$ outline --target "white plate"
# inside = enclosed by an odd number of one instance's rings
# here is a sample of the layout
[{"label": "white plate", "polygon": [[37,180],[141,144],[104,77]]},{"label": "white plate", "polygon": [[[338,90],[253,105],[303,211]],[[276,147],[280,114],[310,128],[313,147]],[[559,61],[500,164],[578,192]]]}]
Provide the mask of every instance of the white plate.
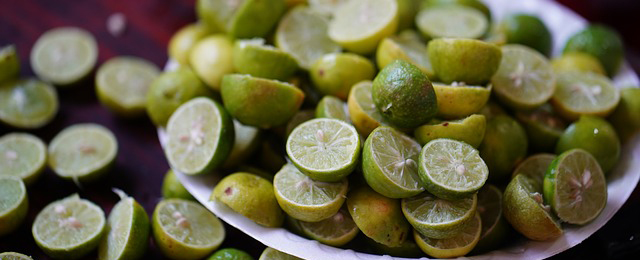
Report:
[{"label": "white plate", "polygon": [[[623,146],[621,161],[616,168],[608,177],[608,198],[607,205],[599,216],[592,222],[584,226],[563,225],[565,234],[556,240],[543,242],[524,240],[510,247],[497,250],[478,256],[468,257],[472,259],[540,259],[552,256],[568,249],[580,243],[594,233],[612,218],[628,198],[634,189],[640,177],[640,138],[638,135],[634,140]],[[234,212],[223,204],[209,201],[210,194],[218,180],[216,176],[189,176],[176,172],[179,179],[193,196],[221,219],[269,247],[306,259],[406,259],[367,254],[328,246],[296,235],[282,228],[267,228],[256,224],[252,221]],[[571,35],[585,26],[586,21],[567,8],[550,0],[485,0],[492,11],[493,19],[498,21],[507,14],[517,12],[531,13],[540,17],[550,29],[554,38],[554,56],[559,54],[565,42]],[[638,77],[633,73],[628,64],[624,64],[619,74],[615,77],[614,82],[617,87],[630,86],[638,86]],[[166,141],[166,136],[162,129],[158,129],[158,134],[162,146]],[[165,69],[170,70],[177,67],[177,63],[169,61]]]}]

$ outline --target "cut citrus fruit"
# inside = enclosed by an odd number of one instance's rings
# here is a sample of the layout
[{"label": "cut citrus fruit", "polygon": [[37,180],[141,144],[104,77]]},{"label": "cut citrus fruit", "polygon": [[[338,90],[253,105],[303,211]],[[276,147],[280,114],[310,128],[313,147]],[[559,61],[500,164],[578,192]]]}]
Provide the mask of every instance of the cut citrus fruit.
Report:
[{"label": "cut citrus fruit", "polygon": [[441,118],[452,119],[456,119],[468,116],[472,114],[477,113],[482,109],[489,100],[492,89],[491,83],[488,87],[478,86],[468,86],[461,84],[443,85],[445,84],[434,83],[433,87],[436,94],[438,105],[438,111],[437,116]]},{"label": "cut citrus fruit", "polygon": [[[211,33],[211,31],[202,23],[193,23],[185,26],[178,30],[171,38],[168,44],[168,56],[172,58],[180,64],[189,66],[189,55],[193,47],[197,42]],[[197,1],[200,2],[207,2],[205,1]]]},{"label": "cut citrus fruit", "polygon": [[114,192],[121,196],[121,200],[113,207],[108,217],[105,233],[99,246],[98,253],[98,259],[102,260],[107,259],[140,259],[146,251],[150,228],[149,218],[144,208],[131,197],[129,197],[120,190],[114,189]]},{"label": "cut citrus fruit", "polygon": [[0,259],[5,260],[34,260],[31,257],[20,253],[12,252],[2,252],[4,253],[0,253]]},{"label": "cut citrus fruit", "polygon": [[524,159],[527,153],[528,142],[526,133],[522,126],[514,119],[506,115],[498,115],[487,122],[484,139],[479,148],[480,155],[488,167],[490,174],[489,178],[493,181],[500,181],[506,179],[511,175],[514,168],[520,161]]},{"label": "cut citrus fruit", "polygon": [[317,222],[307,222],[301,221],[300,224],[302,231],[305,235],[327,245],[338,247],[342,246],[354,239],[359,232],[358,228],[349,214],[347,210],[341,210],[332,216],[324,220]]},{"label": "cut citrus fruit", "polygon": [[214,254],[210,256],[207,260],[252,260],[254,259],[251,255],[244,251],[238,249],[232,248],[225,248],[223,249],[217,250]]},{"label": "cut citrus fruit", "polygon": [[257,0],[225,1],[219,0],[210,0],[206,1],[198,1],[197,9],[198,15],[211,30],[220,30],[235,38],[242,38],[263,37],[270,32],[272,28],[278,21],[286,7],[284,0],[261,1]]},{"label": "cut citrus fruit", "polygon": [[179,180],[174,172],[170,168],[167,172],[164,177],[161,190],[163,198],[167,199],[172,198],[176,198],[190,200],[196,200],[182,184]]},{"label": "cut citrus fruit", "polygon": [[0,84],[7,81],[15,79],[18,77],[20,70],[20,60],[14,45],[7,45],[9,46],[0,47]]},{"label": "cut citrus fruit", "polygon": [[503,216],[502,203],[503,200],[502,193],[496,186],[489,184],[483,187],[478,193],[478,198],[477,215],[481,217],[482,229],[480,239],[473,251],[476,252],[487,252],[498,248],[506,239],[509,234],[509,226]]},{"label": "cut citrus fruit", "polygon": [[367,137],[374,129],[381,125],[386,125],[380,113],[373,102],[372,93],[372,87],[373,83],[370,81],[362,81],[353,86],[349,95],[347,104],[351,121],[358,131],[363,137]]},{"label": "cut citrus fruit", "polygon": [[301,258],[296,257],[277,250],[270,247],[267,247],[262,253],[259,258],[259,260],[301,260]]},{"label": "cut citrus fruit", "polygon": [[351,88],[354,84],[364,80],[372,80],[376,74],[375,67],[371,61],[362,56],[351,53],[331,53],[324,55],[318,59],[313,64],[310,70],[310,75],[316,89],[324,95],[332,95],[342,99],[346,100]]},{"label": "cut citrus fruit", "polygon": [[322,98],[318,104],[316,108],[315,115],[316,118],[331,118],[341,120],[347,122],[351,122],[348,113],[347,104],[343,101],[336,97],[327,95]]},{"label": "cut citrus fruit", "polygon": [[18,228],[26,218],[29,206],[26,186],[19,177],[0,175],[0,237],[10,233]]},{"label": "cut citrus fruit", "polygon": [[484,115],[474,114],[463,119],[452,121],[445,121],[433,120],[428,124],[416,128],[414,132],[414,136],[421,145],[424,145],[435,139],[444,138],[451,139],[464,142],[476,148],[482,143],[486,128],[486,120]]},{"label": "cut citrus fruit", "polygon": [[332,17],[337,9],[341,6],[340,5],[344,4],[348,0],[302,0],[308,2],[309,7],[313,10],[319,13],[328,17]]},{"label": "cut citrus fruit", "polygon": [[456,200],[447,200],[441,199],[427,192],[425,192],[416,196],[402,200],[402,211],[409,222],[420,234],[431,238],[442,239],[454,237],[464,230],[473,220],[476,213],[477,201],[477,197],[475,194],[468,198]]},{"label": "cut citrus fruit", "polygon": [[[220,91],[222,79],[224,75],[234,72],[233,63],[233,42],[225,35],[215,34],[217,35],[212,35],[198,41],[192,48],[189,58],[189,63],[197,75],[211,88],[217,91]],[[202,3],[206,1],[198,1]]]},{"label": "cut citrus fruit", "polygon": [[47,154],[46,147],[43,141],[37,137],[26,133],[10,133],[0,137],[0,164],[3,168],[0,176],[14,176],[20,178],[28,185],[36,181],[45,168]]},{"label": "cut citrus fruit", "polygon": [[233,120],[235,135],[234,134],[235,139],[233,143],[233,146],[225,162],[222,167],[227,169],[232,168],[242,163],[254,153],[258,148],[261,142],[262,138],[262,132],[258,128],[250,126],[244,125],[236,120]]},{"label": "cut citrus fruit", "polygon": [[401,35],[388,37],[382,40],[378,46],[376,53],[376,60],[378,68],[382,69],[392,62],[397,59],[404,60],[413,64],[418,67],[421,71],[427,75],[429,79],[434,79],[435,75],[428,55],[426,49],[426,45],[417,38],[420,36],[408,36],[416,33],[408,30],[402,32]]},{"label": "cut citrus fruit", "polygon": [[437,239],[427,237],[421,234],[416,230],[414,230],[414,238],[421,249],[429,255],[438,258],[450,258],[463,256],[470,252],[476,245],[480,239],[482,227],[482,224],[478,215],[476,215],[471,221],[471,223],[464,228],[461,233],[451,238]]},{"label": "cut citrus fruit", "polygon": [[257,77],[281,80],[288,80],[298,68],[296,60],[289,54],[272,46],[266,45],[264,39],[260,38],[255,38],[248,40],[240,40],[236,41],[233,51],[233,62],[235,69],[238,73],[251,75]]},{"label": "cut citrus fruit", "polygon": [[303,123],[315,118],[315,110],[306,109],[305,110],[301,110],[296,113],[289,121],[286,125],[285,132],[285,138],[287,138],[296,127]]},{"label": "cut citrus fruit", "polygon": [[484,42],[479,40],[458,38],[438,38],[430,41],[427,46],[428,54],[435,73],[439,80],[447,84],[455,82],[462,82],[466,85],[482,85],[489,81],[496,71],[497,71],[501,61],[502,53],[499,47],[494,44]]},{"label": "cut citrus fruit", "polygon": [[516,118],[522,125],[525,129],[529,141],[528,142],[532,151],[549,152],[554,150],[557,142],[567,126],[567,123],[560,116],[555,114],[550,104],[544,104],[544,105],[532,111],[519,111],[515,113]]},{"label": "cut citrus fruit", "polygon": [[479,38],[484,35],[489,27],[489,23],[487,17],[481,12],[473,8],[459,5],[447,5],[424,9],[416,15],[416,25],[426,38]]},{"label": "cut citrus fruit", "polygon": [[534,184],[537,189],[542,189],[544,177],[551,163],[557,156],[553,154],[549,154],[544,153],[540,154],[535,154],[528,157],[517,166],[513,172],[512,179],[518,174],[522,174],[528,177],[532,180]]},{"label": "cut citrus fruit", "polygon": [[640,110],[640,88],[623,88],[620,92],[621,98],[617,107],[608,119],[616,130],[621,141],[625,142],[629,140],[640,131],[640,113],[636,112]]},{"label": "cut citrus fruit", "polygon": [[598,60],[598,59],[586,53],[580,52],[569,52],[571,53],[566,53],[559,57],[553,59],[551,63],[553,69],[555,73],[559,74],[563,72],[570,71],[593,72],[601,75],[606,76],[606,73],[603,67]]},{"label": "cut citrus fruit", "polygon": [[52,86],[36,79],[22,79],[24,80],[10,81],[5,83],[0,86],[0,122],[19,128],[39,128],[50,122],[58,112],[59,104],[57,92]]},{"label": "cut citrus fruit", "polygon": [[571,71],[557,74],[557,88],[551,100],[553,106],[560,115],[570,120],[575,120],[581,115],[606,116],[612,112],[620,101],[620,93],[613,85],[609,79],[604,76],[592,73],[588,73]]}]

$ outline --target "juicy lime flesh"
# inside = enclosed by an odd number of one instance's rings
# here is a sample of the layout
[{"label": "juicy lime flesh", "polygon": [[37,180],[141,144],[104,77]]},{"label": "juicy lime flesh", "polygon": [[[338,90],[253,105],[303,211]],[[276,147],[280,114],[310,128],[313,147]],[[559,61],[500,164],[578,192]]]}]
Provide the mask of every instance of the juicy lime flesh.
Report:
[{"label": "juicy lime flesh", "polygon": [[428,177],[438,185],[443,186],[449,189],[464,191],[469,190],[477,190],[484,185],[489,173],[487,166],[481,158],[478,151],[471,146],[462,142],[445,139],[438,139],[429,143],[423,148],[421,162],[423,169],[425,169]]},{"label": "juicy lime flesh", "polygon": [[426,45],[418,41],[414,40],[409,40],[397,38],[396,37],[395,41],[412,61],[426,73],[433,74],[433,69],[428,55],[426,51]]},{"label": "juicy lime flesh", "polygon": [[355,223],[347,211],[340,210],[334,216],[318,222],[307,222],[301,221],[300,226],[305,234],[326,244],[337,246],[343,245],[347,243],[356,236],[359,230]]},{"label": "juicy lime flesh", "polygon": [[11,175],[23,178],[28,178],[42,169],[46,160],[46,149],[44,143],[36,137],[28,134],[9,134],[0,138],[0,165],[2,165],[3,170],[1,175]]},{"label": "juicy lime flesh", "polygon": [[3,252],[5,253],[0,253],[0,259],[5,260],[32,260],[32,258],[26,255],[18,253],[12,252]]},{"label": "juicy lime flesh", "polygon": [[0,176],[0,216],[4,215],[15,208],[17,208],[18,204],[24,199],[26,195],[26,191],[24,185],[21,185],[19,180],[15,178],[8,178]]},{"label": "juicy lime flesh", "polygon": [[351,49],[356,52],[365,53],[373,51],[381,39],[391,34],[396,30],[398,21],[397,14],[398,5],[396,1],[384,0],[372,0],[368,1],[349,1],[339,7],[335,12],[334,17],[329,26],[329,36],[334,40]]},{"label": "juicy lime flesh", "polygon": [[322,117],[338,119],[347,122],[349,121],[349,116],[347,110],[346,103],[339,99],[333,96],[324,96],[320,101],[317,107],[315,116],[318,118]]},{"label": "juicy lime flesh", "polygon": [[418,171],[418,158],[421,148],[419,144],[409,137],[389,127],[384,127],[376,130],[369,136],[372,154],[375,164],[381,169],[383,174],[396,185],[406,189],[418,192],[424,190],[419,180]]},{"label": "juicy lime flesh", "polygon": [[109,215],[108,220],[109,232],[106,236],[107,244],[107,248],[104,257],[101,253],[101,257],[109,258],[109,256],[114,257],[118,257],[124,251],[129,239],[129,235],[132,229],[133,215],[133,199],[128,198],[116,204]]},{"label": "juicy lime flesh", "polygon": [[174,239],[191,247],[199,247],[208,248],[219,244],[224,237],[224,229],[221,222],[210,212],[195,202],[173,199],[165,201],[157,207],[160,207],[157,216],[157,220],[161,227],[163,232]]},{"label": "juicy lime flesh", "polygon": [[97,86],[100,91],[124,108],[139,109],[144,109],[145,107],[147,92],[151,83],[160,73],[158,68],[153,64],[143,59],[131,57],[117,57],[108,61],[100,67],[97,73]]},{"label": "juicy lime flesh", "polygon": [[372,84],[363,84],[358,87],[354,86],[354,96],[356,101],[365,113],[374,120],[379,123],[385,122],[382,115],[378,110],[375,105],[373,101],[372,94]]},{"label": "juicy lime flesh", "polygon": [[479,38],[485,33],[489,25],[488,21],[485,15],[479,11],[470,7],[458,6],[445,6],[427,9],[422,11],[417,15],[416,20],[418,27],[427,37],[436,38],[442,37],[467,38]]},{"label": "juicy lime flesh", "polygon": [[16,81],[0,87],[0,120],[13,126],[23,128],[37,128],[47,123],[53,119],[58,110],[58,99],[56,91],[53,87],[43,82],[33,79]]},{"label": "juicy lime flesh", "polygon": [[101,126],[93,124],[79,124],[68,128],[64,130],[54,138],[49,147],[49,165],[60,175],[64,177],[80,177],[101,169],[113,161],[116,155],[118,147],[117,142],[113,134],[107,129]]},{"label": "juicy lime flesh", "polygon": [[339,182],[322,182],[313,180],[296,169],[294,165],[287,164],[283,168],[274,178],[274,186],[277,192],[281,194],[285,198],[292,203],[304,206],[321,206],[329,204],[339,200],[343,200],[346,193],[347,184],[346,180]]},{"label": "juicy lime flesh", "polygon": [[473,214],[476,208],[477,198],[475,197],[457,200],[444,200],[427,193],[423,193],[423,194],[403,200],[403,211],[408,218],[413,218],[419,222],[431,225],[439,225],[457,222],[463,220]]},{"label": "juicy lime flesh", "polygon": [[557,78],[557,90],[553,96],[554,102],[565,110],[569,110],[569,113],[590,114],[606,114],[614,108],[619,101],[620,97],[619,93],[607,78],[603,76],[591,73],[569,72],[564,73],[560,73]]},{"label": "juicy lime flesh", "polygon": [[437,239],[429,238],[417,232],[413,234],[419,245],[422,244],[422,248],[428,248],[422,250],[434,257],[443,258],[448,258],[462,256],[470,252],[479,240],[481,234],[482,224],[480,220],[480,217],[476,216],[467,227],[463,229],[461,233],[451,238],[441,239]]}]

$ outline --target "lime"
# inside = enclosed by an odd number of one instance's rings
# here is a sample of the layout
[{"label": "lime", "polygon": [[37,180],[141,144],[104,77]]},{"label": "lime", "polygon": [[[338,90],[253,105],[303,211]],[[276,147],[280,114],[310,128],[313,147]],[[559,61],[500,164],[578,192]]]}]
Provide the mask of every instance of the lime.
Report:
[{"label": "lime", "polygon": [[131,197],[129,197],[120,190],[113,189],[122,199],[113,207],[108,217],[104,236],[101,241],[98,251],[98,259],[140,259],[146,251],[148,242],[150,226],[148,216],[143,207]]},{"label": "lime", "polygon": [[506,44],[507,42],[507,36],[505,31],[501,28],[500,24],[492,24],[489,29],[488,31],[482,39],[483,41],[501,46]]},{"label": "lime", "polygon": [[528,157],[517,166],[513,172],[512,178],[515,178],[516,175],[521,174],[529,178],[532,184],[535,185],[536,189],[542,189],[543,180],[546,173],[551,163],[557,156],[553,154],[542,153],[540,154],[535,154]]},{"label": "lime", "polygon": [[430,41],[427,46],[427,50],[436,76],[445,83],[449,84],[454,81],[463,82],[467,85],[478,85],[483,84],[489,81],[500,65],[502,54],[501,50],[496,45],[472,39],[454,39],[443,38]]},{"label": "lime", "polygon": [[233,146],[234,132],[232,120],[222,106],[217,102],[205,97],[198,97],[180,106],[173,114],[169,120],[167,126],[167,133],[168,139],[165,146],[165,154],[172,168],[182,173],[190,175],[194,175],[206,173],[222,165],[228,156]]},{"label": "lime", "polygon": [[344,4],[348,0],[300,0],[306,2],[312,10],[329,18],[331,18],[334,14],[336,10],[340,7],[340,5]]},{"label": "lime", "polygon": [[360,136],[353,126],[343,121],[335,119],[319,118],[321,119],[313,119],[302,124],[295,128],[289,136],[287,140],[286,147],[287,154],[294,165],[303,173],[315,180],[320,181],[335,182],[339,181],[351,173],[356,168],[360,153],[361,147]]},{"label": "lime", "polygon": [[398,25],[397,30],[400,31],[405,29],[409,29],[414,27],[415,16],[419,10],[420,0],[397,0],[398,4]]},{"label": "lime", "polygon": [[18,78],[20,70],[20,61],[16,49],[14,45],[7,45],[9,46],[0,47],[0,84],[4,82]]},{"label": "lime", "polygon": [[50,30],[41,35],[35,43],[31,51],[30,58],[30,63],[34,72],[39,78],[43,80],[59,86],[69,85],[77,82],[89,75],[93,69],[97,61],[98,55],[98,48],[95,38],[88,32],[83,29],[75,27],[59,27]]},{"label": "lime", "polygon": [[244,251],[238,249],[232,248],[226,248],[218,250],[213,254],[206,260],[253,260],[253,256],[252,258],[251,255]]},{"label": "lime", "polygon": [[161,189],[163,198],[167,199],[171,198],[175,198],[195,201],[195,199],[189,192],[182,184],[177,177],[173,170],[169,169],[165,175],[162,185]]},{"label": "lime", "polygon": [[352,86],[357,83],[364,80],[372,80],[375,75],[375,68],[372,62],[365,58],[359,55],[350,53],[331,53],[322,56],[313,64],[310,70],[311,79],[319,92],[326,95],[332,95],[342,99],[346,100]]},{"label": "lime", "polygon": [[481,217],[482,229],[480,239],[474,249],[474,252],[487,252],[497,248],[505,242],[509,234],[509,226],[503,216],[502,207],[502,192],[495,185],[487,184],[478,193],[477,215]]},{"label": "lime", "polygon": [[338,247],[342,246],[354,239],[359,232],[359,230],[347,210],[341,210],[332,216],[319,222],[307,222],[301,221],[300,224],[302,231],[305,235],[322,243],[333,246]]},{"label": "lime", "polygon": [[347,105],[345,102],[336,97],[327,95],[322,98],[316,107],[315,114],[315,118],[331,118],[341,120],[346,122],[350,122]]},{"label": "lime", "polygon": [[460,233],[452,237],[443,239],[436,239],[427,237],[423,235],[416,230],[414,230],[414,238],[421,249],[428,255],[438,258],[450,258],[463,256],[470,252],[476,245],[480,239],[482,228],[482,223],[479,216],[477,214],[471,221]]},{"label": "lime", "polygon": [[196,7],[199,16],[210,29],[223,31],[235,38],[242,38],[263,37],[267,35],[278,21],[286,7],[284,0],[261,1],[257,0],[230,1],[218,0],[199,0]]},{"label": "lime", "polygon": [[115,161],[118,149],[118,144],[116,138],[110,130],[101,125],[90,123],[77,124],[67,127],[55,136],[48,147],[48,165],[58,176],[78,182],[93,181],[107,173]]},{"label": "lime", "polygon": [[563,52],[565,53],[578,51],[587,53],[597,58],[603,66],[609,76],[613,76],[621,66],[623,61],[624,51],[623,43],[620,35],[612,29],[606,26],[598,24],[590,25],[571,36],[565,45]]},{"label": "lime", "polygon": [[173,71],[165,72],[161,73],[150,85],[146,97],[146,111],[153,123],[158,126],[165,126],[171,116],[179,106],[193,98],[201,96],[206,96],[211,97],[212,93],[191,69],[185,67],[181,67]]},{"label": "lime", "polygon": [[373,81],[372,95],[373,101],[381,115],[390,123],[395,126],[402,128],[413,128],[429,122],[433,116],[434,117],[438,110],[436,94],[430,81],[426,75],[417,67],[405,61],[397,60],[383,68]]},{"label": "lime", "polygon": [[229,2],[213,0],[197,0],[195,4],[195,9],[197,16],[199,20],[202,24],[208,31],[217,32],[222,31],[224,27],[222,21],[228,20],[238,6],[238,2]]},{"label": "lime", "polygon": [[433,86],[438,104],[438,111],[437,116],[442,118],[453,119],[462,118],[478,112],[483,108],[488,101],[492,90],[492,86],[490,83],[488,87],[478,86],[468,86],[464,84],[457,84],[447,85],[436,83]]},{"label": "lime", "polygon": [[[171,38],[168,44],[168,55],[180,64],[183,65],[189,65],[189,58],[191,50],[195,44],[203,38],[209,35],[211,32],[204,23],[194,23],[193,24],[189,24],[179,29]],[[197,2],[203,2],[202,0]]]},{"label": "lime", "polygon": [[347,207],[353,220],[358,227],[365,235],[378,243],[393,247],[402,245],[409,235],[410,227],[402,214],[400,200],[388,198],[377,193],[365,185],[353,190],[349,192],[347,199]]},{"label": "lime", "polygon": [[20,178],[28,185],[36,181],[44,170],[47,159],[47,154],[46,147],[43,141],[37,137],[26,133],[10,133],[0,137],[0,164],[3,168],[0,176],[14,176]]},{"label": "lime", "polygon": [[422,0],[422,5],[421,3],[420,9],[431,8],[439,6],[454,5],[460,5],[473,8],[477,10],[482,12],[488,19],[491,19],[491,12],[489,8],[480,0]]},{"label": "lime", "polygon": [[606,73],[603,67],[600,63],[598,59],[591,55],[586,53],[580,52],[568,52],[570,53],[565,53],[561,56],[553,59],[551,63],[554,71],[558,74],[567,71],[572,71],[591,72],[606,76]]},{"label": "lime", "polygon": [[276,46],[294,57],[301,68],[308,70],[314,62],[325,54],[339,52],[341,47],[331,40],[328,35],[328,19],[315,12],[308,7],[302,5],[294,8],[285,15],[280,22],[277,28],[275,36]]},{"label": "lime", "polygon": [[26,186],[21,179],[13,176],[0,175],[0,237],[1,237],[10,233],[17,229],[25,219],[27,214],[29,205]]},{"label": "lime", "polygon": [[96,74],[96,83],[95,81],[97,95],[101,103],[113,111],[122,116],[133,117],[144,114],[146,107],[146,99],[148,90],[150,85],[158,76],[161,73],[156,65],[143,59],[135,57],[120,56],[112,58],[101,65]]},{"label": "lime", "polygon": [[470,7],[459,5],[442,5],[431,8],[426,8],[420,11],[417,15],[415,21],[418,28],[426,38],[479,38],[484,35],[489,27],[489,22],[487,18],[482,12]]},{"label": "lime", "polygon": [[372,93],[372,89],[373,83],[370,81],[362,81],[353,86],[350,92],[347,104],[351,122],[362,136],[366,137],[376,128],[382,124],[385,125],[384,120],[373,102]]},{"label": "lime", "polygon": [[567,125],[567,123],[561,118],[553,113],[551,106],[546,104],[533,111],[527,112],[518,111],[515,115],[518,121],[522,124],[526,131],[528,138],[531,150],[545,152],[553,151],[560,136],[564,131]]},{"label": "lime", "polygon": [[543,205],[542,189],[538,188],[536,182],[525,175],[521,174],[517,174],[509,183],[503,195],[503,208],[504,216],[516,230],[531,240],[542,241],[553,239],[561,236],[563,232],[560,225],[551,214],[551,209],[549,205]]},{"label": "lime", "polygon": [[301,260],[301,258],[296,257],[277,250],[270,247],[267,247],[262,253],[260,256],[259,260]]},{"label": "lime", "polygon": [[220,181],[214,189],[210,199],[215,199],[223,203],[236,212],[261,225],[269,227],[278,227],[282,225],[284,218],[284,214],[279,206],[274,192],[274,188],[271,182],[257,175],[248,173],[238,172],[227,176]]},{"label": "lime", "polygon": [[621,146],[620,141],[613,127],[606,121],[598,117],[588,116],[582,116],[579,120],[570,125],[560,137],[555,150],[558,155],[571,149],[580,148],[592,154],[598,162],[604,173],[610,172],[615,166],[620,159],[621,151]]},{"label": "lime", "polygon": [[496,102],[492,100],[489,100],[485,105],[479,112],[481,114],[485,116],[487,120],[490,120],[494,118],[499,115],[508,115],[506,111]]},{"label": "lime", "polygon": [[281,80],[287,80],[294,74],[298,67],[296,60],[289,54],[272,46],[266,45],[264,39],[260,38],[255,38],[248,40],[240,40],[236,41],[233,51],[233,62],[235,70],[239,73],[244,74],[249,74],[253,76],[258,77]]},{"label": "lime", "polygon": [[402,200],[402,212],[411,225],[421,234],[428,237],[438,239],[452,238],[461,233],[468,225],[472,223],[476,212],[477,202],[477,197],[474,193],[471,197],[455,200],[449,200],[441,199],[427,192],[425,192],[416,196]]},{"label": "lime", "polygon": [[0,122],[19,128],[39,128],[47,124],[54,118],[58,111],[59,103],[56,90],[50,85],[36,79],[21,79],[23,80],[11,81],[0,85]]},{"label": "lime", "polygon": [[0,253],[0,259],[5,260],[34,260],[31,257],[20,253],[12,252],[3,252],[5,253]]},{"label": "lime", "polygon": [[427,191],[441,198],[452,200],[471,196],[483,186],[489,175],[489,170],[487,166],[480,156],[479,152],[469,144],[462,142],[444,138],[431,141],[424,146],[419,157],[419,176]]},{"label": "lime", "polygon": [[424,191],[418,175],[418,158],[421,148],[420,144],[412,139],[408,136],[390,127],[381,126],[375,129],[368,137],[364,145],[363,151],[362,168],[365,179],[371,188],[383,195],[390,198],[404,198],[416,195]]},{"label": "lime", "polygon": [[637,112],[640,111],[640,88],[626,88],[621,90],[620,94],[621,98],[619,104],[609,118],[610,121],[617,131],[620,138],[623,142],[630,140],[632,136],[640,130],[640,113]]},{"label": "lime", "polygon": [[506,179],[511,174],[513,169],[520,161],[524,159],[527,153],[528,144],[526,132],[520,124],[512,118],[506,115],[498,115],[492,119],[488,120],[483,141],[479,148],[480,155],[485,162],[489,169],[491,181],[500,181]]},{"label": "lime", "polygon": [[416,32],[408,30],[409,31],[403,31],[399,36],[391,36],[383,39],[378,46],[376,53],[376,60],[378,68],[383,68],[397,59],[403,60],[411,63],[419,68],[429,79],[433,80],[435,76],[429,57],[426,50],[426,44],[423,43],[416,34]]},{"label": "lime", "polygon": [[368,237],[364,236],[365,242],[371,246],[372,251],[376,254],[383,255],[387,255],[397,257],[417,258],[425,256],[424,254],[413,239],[407,238],[403,243],[398,246],[393,247],[378,243]]},{"label": "lime", "polygon": [[293,85],[275,80],[264,79],[238,74],[232,74],[224,76],[221,89],[222,99],[225,107],[232,116],[243,124],[265,128],[281,125],[287,122],[298,110],[301,105],[304,98],[304,93]]},{"label": "lime", "polygon": [[476,148],[482,143],[486,128],[486,120],[484,115],[474,114],[463,119],[452,121],[443,121],[433,120],[428,124],[419,127],[415,129],[414,134],[420,145],[424,145],[435,139],[446,138],[464,142]]},{"label": "lime", "polygon": [[236,120],[233,120],[234,130],[235,132],[233,146],[227,158],[222,167],[227,169],[232,168],[240,164],[253,155],[260,145],[262,138],[262,133],[259,128],[244,125]]},{"label": "lime", "polygon": [[201,259],[208,255],[220,246],[225,237],[225,230],[221,221],[203,206],[193,201],[178,199],[167,199],[160,201],[156,206],[152,218],[152,230],[154,239],[156,244],[162,253],[167,257],[173,259]]},{"label": "lime", "polygon": [[583,225],[595,219],[605,207],[607,200],[607,184],[603,172],[595,158],[587,152],[581,149],[573,149],[562,153],[552,162],[544,178],[544,197],[545,201],[549,202],[554,211],[562,221],[572,224],[576,224]]},{"label": "lime", "polygon": [[189,57],[189,62],[194,71],[208,86],[217,91],[220,91],[222,79],[224,75],[234,72],[233,63],[233,57],[232,53],[233,47],[233,42],[225,35],[216,34],[204,38],[197,42],[192,48]]},{"label": "lime", "polygon": [[65,198],[53,202],[47,205],[43,210],[39,212],[33,223],[32,230],[33,237],[37,244],[48,256],[58,259],[74,259],[81,258],[98,247],[104,230],[106,222],[104,214],[100,207],[89,201],[80,198],[76,193]]},{"label": "lime", "polygon": [[612,112],[620,101],[620,94],[609,79],[603,76],[597,74],[572,71],[561,73],[557,76],[557,89],[552,98],[551,102],[558,113],[562,116],[570,120],[575,120],[581,115],[585,115],[606,116]]},{"label": "lime", "polygon": [[342,46],[349,51],[361,54],[368,54],[373,52],[382,39],[395,33],[398,25],[398,5],[396,0],[370,0],[368,1],[348,1],[338,7],[330,24],[328,33],[330,38]]},{"label": "lime", "polygon": [[552,49],[552,36],[546,25],[544,23],[539,17],[529,14],[519,13],[511,14],[501,21],[501,29],[505,32],[508,44],[518,44],[527,46],[546,56],[550,56]]}]

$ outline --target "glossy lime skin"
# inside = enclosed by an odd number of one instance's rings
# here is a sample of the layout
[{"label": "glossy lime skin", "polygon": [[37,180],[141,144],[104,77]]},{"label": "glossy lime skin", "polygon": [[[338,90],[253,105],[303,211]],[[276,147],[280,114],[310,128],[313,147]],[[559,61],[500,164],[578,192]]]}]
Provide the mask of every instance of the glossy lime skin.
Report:
[{"label": "glossy lime skin", "polygon": [[560,137],[556,147],[556,154],[560,154],[571,149],[580,148],[592,154],[597,160],[605,174],[612,170],[619,160],[621,152],[621,147],[619,138],[613,127],[608,122],[601,118],[592,116],[581,116],[579,120],[570,125]]},{"label": "glossy lime skin", "polygon": [[253,260],[254,258],[246,252],[244,251],[233,248],[225,248],[217,251],[206,260]]},{"label": "glossy lime skin", "polygon": [[570,37],[565,46],[563,52],[565,53],[578,51],[590,54],[597,58],[601,63],[610,77],[617,73],[622,64],[624,53],[624,47],[620,35],[612,29],[606,26],[597,24],[595,25],[590,25],[581,31]]},{"label": "glossy lime skin", "polygon": [[371,61],[360,55],[349,53],[331,53],[323,56],[312,65],[310,73],[311,78],[318,91],[326,95],[333,95],[343,100],[347,100],[348,95],[353,85],[364,80],[372,80],[376,74],[375,67]]},{"label": "glossy lime skin", "polygon": [[640,88],[626,88],[620,91],[621,97],[620,102],[617,107],[608,119],[615,128],[622,142],[631,140],[632,137],[640,131]]},{"label": "glossy lime skin", "polygon": [[436,75],[443,83],[449,84],[455,81],[459,82],[463,82],[469,85],[482,85],[489,81],[498,69],[502,58],[502,51],[497,45],[473,39],[449,38],[439,38],[429,42],[427,46],[427,51]]},{"label": "glossy lime skin", "polygon": [[511,172],[518,163],[524,159],[527,154],[528,143],[526,133],[524,129],[519,123],[509,116],[505,115],[498,115],[487,122],[484,139],[479,148],[480,155],[487,165],[489,169],[489,180],[494,182],[503,180],[511,176]]},{"label": "glossy lime skin", "polygon": [[551,54],[552,46],[552,36],[549,30],[546,26],[543,21],[536,16],[527,14],[513,14],[504,19],[501,26],[507,36],[507,43],[520,44],[533,48],[547,57]]}]

